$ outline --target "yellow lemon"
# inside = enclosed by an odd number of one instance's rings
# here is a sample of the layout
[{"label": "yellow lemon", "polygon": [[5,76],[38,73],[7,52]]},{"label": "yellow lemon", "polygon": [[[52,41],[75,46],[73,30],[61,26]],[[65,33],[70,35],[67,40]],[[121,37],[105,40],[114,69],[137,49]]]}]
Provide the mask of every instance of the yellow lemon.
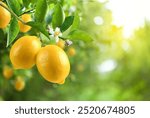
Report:
[{"label": "yellow lemon", "polygon": [[12,77],[14,72],[12,68],[7,66],[5,66],[3,70],[3,74],[4,78],[8,80],[9,79]]},{"label": "yellow lemon", "polygon": [[[19,21],[18,22],[20,30],[20,32],[24,32],[23,33],[27,32],[32,28],[30,26],[26,25]],[[32,20],[30,14],[23,14],[21,17],[21,18],[25,23],[31,21]]]},{"label": "yellow lemon", "polygon": [[71,46],[68,50],[68,55],[71,56],[75,56],[76,54],[76,50],[72,47]]},{"label": "yellow lemon", "polygon": [[23,78],[19,76],[16,78],[15,85],[15,89],[18,91],[22,91],[25,87],[25,82]]},{"label": "yellow lemon", "polygon": [[[11,19],[11,14],[8,12],[10,11],[8,11],[4,8],[1,6],[0,7],[0,28],[4,28],[7,27],[7,26],[9,23]],[[0,1],[0,5],[1,4],[7,7],[8,6],[4,3]]]},{"label": "yellow lemon", "polygon": [[10,59],[15,69],[28,69],[34,66],[35,64],[36,56],[41,47],[41,44],[39,39],[35,36],[24,36],[20,38],[15,42],[10,51]]},{"label": "yellow lemon", "polygon": [[37,53],[36,63],[39,73],[48,81],[54,83],[63,84],[70,71],[70,64],[67,56],[65,52],[59,47],[55,45],[48,45],[45,47],[41,48],[38,54]]},{"label": "yellow lemon", "polygon": [[61,40],[60,39],[57,43],[57,47],[58,46],[63,49],[65,48],[65,41]]}]

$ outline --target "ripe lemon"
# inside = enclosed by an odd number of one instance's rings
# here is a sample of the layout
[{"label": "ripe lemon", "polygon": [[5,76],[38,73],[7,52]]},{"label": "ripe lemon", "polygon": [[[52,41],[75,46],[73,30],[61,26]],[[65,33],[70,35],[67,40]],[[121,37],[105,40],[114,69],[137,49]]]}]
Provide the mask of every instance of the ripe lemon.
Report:
[{"label": "ripe lemon", "polygon": [[[23,33],[27,32],[32,28],[30,26],[26,25],[19,21],[18,22],[20,30],[20,32],[24,32]],[[21,18],[25,23],[31,21],[32,20],[30,14],[23,14],[21,17]]]},{"label": "ripe lemon", "polygon": [[68,55],[70,56],[74,56],[76,54],[76,50],[72,47],[71,46],[68,50]]},{"label": "ripe lemon", "polygon": [[25,82],[23,78],[19,76],[16,78],[15,85],[14,85],[16,90],[18,91],[22,91],[25,87]]},{"label": "ripe lemon", "polygon": [[41,48],[38,54],[37,53],[36,63],[39,73],[48,81],[54,83],[63,84],[70,71],[70,64],[67,56],[65,52],[59,47],[55,45],[48,45],[45,47]]},{"label": "ripe lemon", "polygon": [[5,66],[3,70],[3,74],[4,78],[8,80],[9,79],[12,77],[14,72],[13,69],[7,66]]},{"label": "ripe lemon", "polygon": [[[11,19],[11,15],[6,9],[1,6],[0,7],[0,28],[4,28],[7,27],[7,26],[9,23]],[[7,7],[8,6],[4,3],[0,1],[0,3]]]},{"label": "ripe lemon", "polygon": [[24,36],[20,38],[15,42],[10,51],[10,59],[15,69],[28,69],[34,66],[36,58],[36,54],[37,54],[41,47],[41,44],[39,39],[35,36]]},{"label": "ripe lemon", "polygon": [[58,46],[63,49],[65,48],[65,41],[61,40],[59,40],[57,44],[57,46]]}]

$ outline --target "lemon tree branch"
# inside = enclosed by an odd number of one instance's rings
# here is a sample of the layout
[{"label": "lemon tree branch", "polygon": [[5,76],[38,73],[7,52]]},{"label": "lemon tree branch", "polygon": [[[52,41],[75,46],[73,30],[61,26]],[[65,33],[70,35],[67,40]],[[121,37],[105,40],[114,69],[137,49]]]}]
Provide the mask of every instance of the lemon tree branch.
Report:
[{"label": "lemon tree branch", "polygon": [[18,16],[22,16],[21,15],[33,12],[35,12],[35,11],[34,7],[33,9],[31,9],[27,11],[26,11],[20,15]]}]

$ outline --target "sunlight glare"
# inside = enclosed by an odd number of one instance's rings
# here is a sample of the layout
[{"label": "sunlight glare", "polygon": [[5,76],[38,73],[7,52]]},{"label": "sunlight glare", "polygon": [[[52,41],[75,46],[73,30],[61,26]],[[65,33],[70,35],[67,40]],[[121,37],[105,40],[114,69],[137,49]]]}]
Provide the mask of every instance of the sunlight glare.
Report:
[{"label": "sunlight glare", "polygon": [[113,20],[113,24],[114,24],[118,26],[123,26],[124,28],[124,36],[127,38],[129,38],[132,34],[134,30],[135,29],[144,24],[145,19],[150,20],[150,12],[149,14],[150,8],[150,0],[109,0],[108,5],[107,3],[106,7],[112,10]]},{"label": "sunlight glare", "polygon": [[99,0],[97,1],[103,3],[107,1],[108,0]]},{"label": "sunlight glare", "polygon": [[95,24],[98,25],[102,25],[103,24],[103,20],[101,16],[95,16],[97,17],[93,17],[95,18],[93,19]]},{"label": "sunlight glare", "polygon": [[103,62],[103,63],[98,66],[98,68],[99,72],[104,73],[109,72],[115,69],[117,65],[116,61],[112,60],[113,59],[109,59]]}]

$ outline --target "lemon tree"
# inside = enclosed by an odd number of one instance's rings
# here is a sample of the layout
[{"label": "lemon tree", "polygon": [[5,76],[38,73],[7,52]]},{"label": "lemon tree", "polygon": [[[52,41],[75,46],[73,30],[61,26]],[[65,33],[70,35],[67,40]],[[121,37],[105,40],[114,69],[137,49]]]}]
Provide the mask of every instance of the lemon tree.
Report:
[{"label": "lemon tree", "polygon": [[[82,13],[83,9],[82,5],[82,1],[74,0],[71,1],[65,0],[3,0],[3,1],[8,7],[4,9],[6,9],[11,16],[11,20],[10,21],[5,28],[0,28],[0,37],[1,35],[0,43],[2,46],[0,52],[1,57],[0,58],[2,65],[0,69],[3,69],[4,64],[13,67],[13,76],[7,81],[0,79],[0,86],[2,91],[0,91],[0,95],[3,95],[4,100],[35,100],[35,99],[39,100],[50,98],[51,100],[55,99],[56,100],[60,98],[55,97],[59,95],[61,100],[67,98],[67,93],[73,93],[69,91],[78,91],[80,95],[87,83],[93,83],[88,78],[92,76],[86,76],[82,79],[87,71],[90,75],[92,72],[89,65],[93,63],[85,60],[89,58],[88,53],[84,55],[85,49],[90,53],[93,51],[88,46],[88,44],[93,45],[91,42],[93,39],[90,34],[87,30],[89,28],[84,28],[82,24],[85,24],[82,22],[87,22],[87,18],[82,17],[86,15]],[[60,87],[58,87],[58,84],[62,84],[63,89]],[[80,92],[78,85],[82,86]],[[4,76],[0,74],[0,78]],[[0,4],[2,7],[4,6]],[[78,94],[74,94],[75,96]]]},{"label": "lemon tree", "polygon": [[[83,41],[85,43],[89,42],[93,40],[91,36],[79,27],[80,25],[80,18],[79,14],[81,9],[73,10],[69,9],[72,5],[76,5],[76,2],[72,1],[62,0],[37,0],[39,1],[34,0],[28,1],[30,0],[4,0],[0,2],[0,38],[2,46],[1,49],[2,50],[1,55],[2,55],[0,61],[5,65],[13,68],[3,68],[2,66],[3,72],[2,77],[5,77],[6,79],[10,79],[10,83],[15,83],[15,88],[19,91],[23,90],[24,86],[21,81],[21,79],[14,80],[22,74],[23,78],[30,78],[32,75],[32,71],[28,69],[36,70],[40,76],[49,82],[59,84],[64,84],[66,80],[70,73],[71,68],[70,66],[70,62],[69,58],[66,53],[68,51],[70,56],[74,56],[76,52],[75,53],[75,49],[69,49],[70,45],[79,41]],[[22,83],[22,87],[20,87]]]}]

